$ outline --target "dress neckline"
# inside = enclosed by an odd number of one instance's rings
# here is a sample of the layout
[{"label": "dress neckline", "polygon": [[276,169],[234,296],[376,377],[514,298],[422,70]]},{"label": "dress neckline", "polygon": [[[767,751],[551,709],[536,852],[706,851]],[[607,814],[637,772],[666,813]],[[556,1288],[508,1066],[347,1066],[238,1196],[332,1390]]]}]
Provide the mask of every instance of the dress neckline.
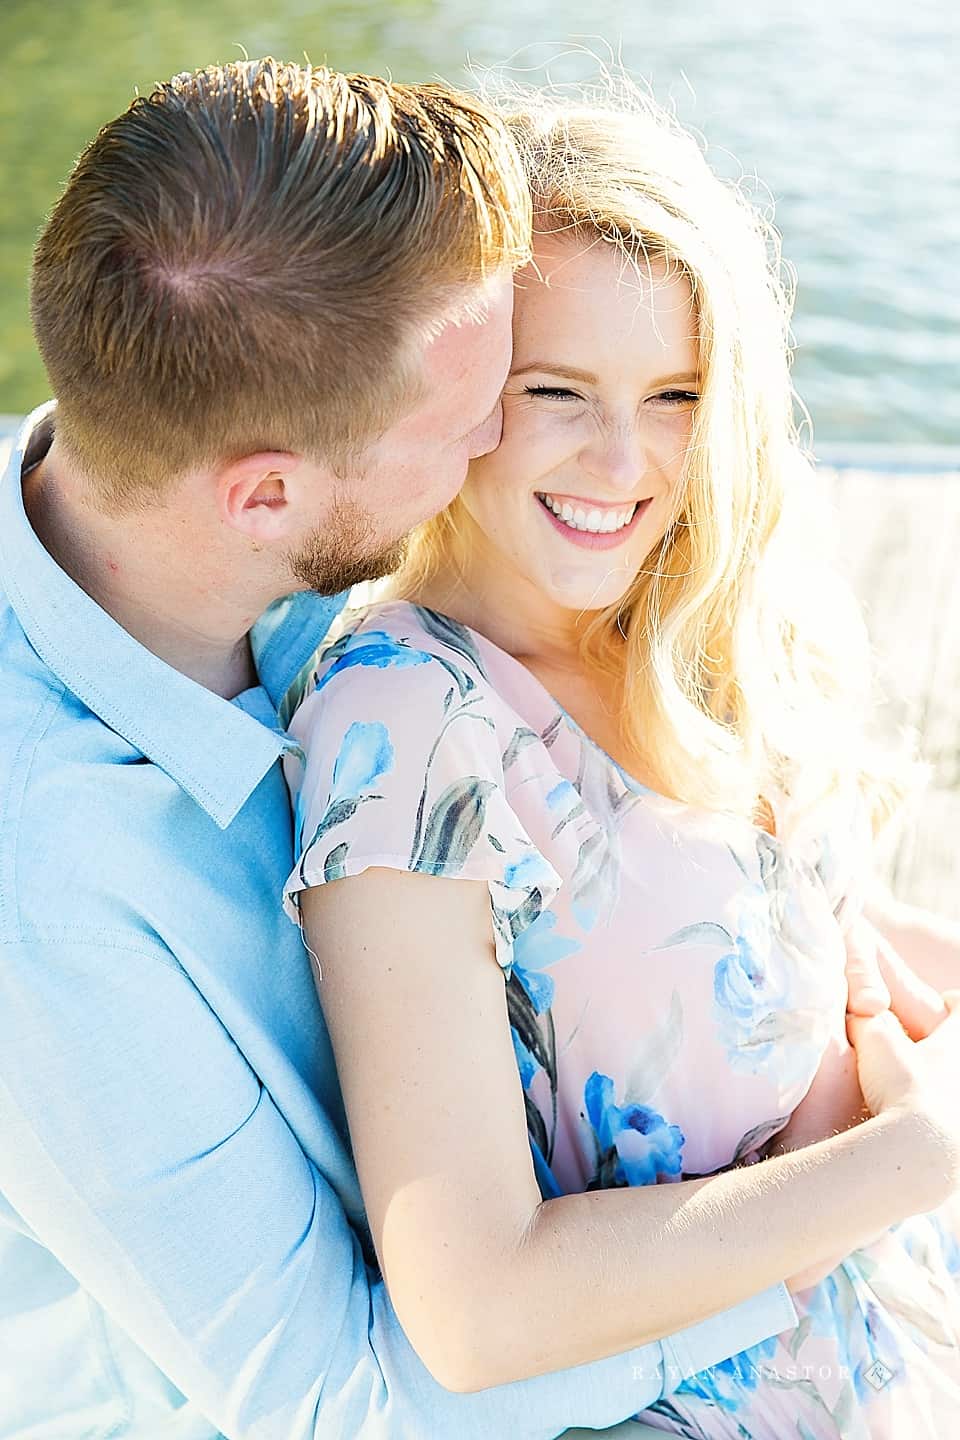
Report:
[{"label": "dress neckline", "polygon": [[[667,805],[676,806],[695,814],[715,816],[743,823],[755,832],[763,834],[776,845],[782,844],[778,834],[773,834],[747,817],[694,806],[647,786],[634,776],[579,724],[547,687],[522,661],[473,627],[457,620],[458,624],[473,638],[481,652],[486,649],[492,652],[516,672],[523,680],[542,707],[549,706],[552,712],[540,729],[544,729],[557,715],[575,735],[598,756],[612,766],[630,790]],[[403,598],[373,603],[372,611],[374,618],[386,610],[401,607],[414,612],[433,609]],[[779,805],[776,799],[769,801],[777,832],[780,828]]]},{"label": "dress neckline", "polygon": [[[518,675],[544,710],[545,720],[539,729],[544,730],[558,716],[569,729],[598,756],[614,768],[627,787],[640,795],[647,795],[667,805],[678,805],[692,812],[702,810],[701,806],[694,806],[646,785],[617,760],[576,720],[538,676],[506,649],[480,631],[462,621],[456,621],[475,641],[481,654],[484,649],[491,651]],[[388,609],[401,608],[415,612],[433,608],[428,605],[419,605],[413,600],[382,600],[371,608],[371,620]],[[702,814],[722,814],[718,812],[702,811]],[[761,829],[754,824],[754,829]]]}]

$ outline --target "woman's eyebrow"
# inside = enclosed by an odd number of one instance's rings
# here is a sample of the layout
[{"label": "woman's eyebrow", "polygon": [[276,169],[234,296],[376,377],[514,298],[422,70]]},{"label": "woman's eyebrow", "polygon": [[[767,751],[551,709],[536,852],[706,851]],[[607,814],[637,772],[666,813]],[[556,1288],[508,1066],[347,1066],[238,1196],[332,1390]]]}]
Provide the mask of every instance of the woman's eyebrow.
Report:
[{"label": "woman's eyebrow", "polygon": [[520,376],[536,371],[548,371],[555,374],[559,374],[591,384],[598,384],[598,377],[594,374],[574,366],[556,362],[537,360],[512,370],[511,375]]},{"label": "woman's eyebrow", "polygon": [[678,372],[661,377],[653,382],[653,387],[676,385],[699,385],[700,377],[696,372],[688,371],[686,372]]},{"label": "woman's eyebrow", "polygon": [[[548,372],[564,376],[590,384],[598,384],[598,378],[594,373],[560,362],[553,362],[542,360],[536,360],[511,370],[511,376],[518,377],[534,372]],[[651,388],[670,385],[695,385],[699,383],[699,378],[695,371],[673,373],[659,378],[651,382]]]}]

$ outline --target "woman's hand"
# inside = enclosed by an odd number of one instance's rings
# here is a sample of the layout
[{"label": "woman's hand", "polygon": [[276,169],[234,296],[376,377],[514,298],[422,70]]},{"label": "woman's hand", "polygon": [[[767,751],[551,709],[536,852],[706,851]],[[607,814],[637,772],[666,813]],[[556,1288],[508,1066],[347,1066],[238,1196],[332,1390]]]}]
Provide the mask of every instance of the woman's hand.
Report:
[{"label": "woman's hand", "polygon": [[955,1100],[960,1091],[960,989],[943,994],[946,1017],[927,1037],[913,1042],[890,1010],[868,1017],[847,1015],[848,1035],[856,1053],[859,1083],[871,1115],[895,1111],[914,1121],[923,1141],[921,1152],[930,1162],[929,1175],[931,1190],[929,1209],[935,1208],[960,1187],[960,1111]]},{"label": "woman's hand", "polygon": [[876,1115],[890,1109],[920,1109],[946,1121],[946,1128],[960,1139],[960,1114],[955,1100],[960,1090],[960,990],[951,990],[942,996],[947,1017],[930,1033],[918,1041],[912,1041],[899,1019],[889,1010],[867,1017],[847,1013],[847,1032],[856,1055],[860,1086],[870,1113]]}]

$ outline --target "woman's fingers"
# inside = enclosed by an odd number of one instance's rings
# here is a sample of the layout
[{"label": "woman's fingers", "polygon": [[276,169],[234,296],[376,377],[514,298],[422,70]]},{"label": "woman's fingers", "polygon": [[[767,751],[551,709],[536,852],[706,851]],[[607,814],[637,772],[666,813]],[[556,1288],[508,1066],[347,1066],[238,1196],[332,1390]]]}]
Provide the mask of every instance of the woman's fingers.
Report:
[{"label": "woman's fingers", "polygon": [[848,1036],[855,1051],[861,1090],[872,1114],[876,1115],[890,1108],[905,1105],[939,1115],[946,1133],[960,1137],[960,1121],[952,1098],[960,1092],[960,991],[949,991],[944,994],[945,1017],[929,1035],[918,1041],[912,1041],[891,1010],[872,1016],[847,1015]]},{"label": "woman's fingers", "polygon": [[903,1055],[903,1047],[911,1043],[901,1023],[891,1010],[887,1009],[874,1015],[865,1016],[849,1013],[846,1018],[847,1032],[851,1044],[859,1056],[871,1047],[875,1048],[880,1047]]},{"label": "woman's fingers", "polygon": [[874,1015],[890,1007],[891,995],[881,969],[877,941],[880,933],[862,916],[856,919],[844,935],[847,955],[846,972],[848,987],[848,1012],[860,1016]]},{"label": "woman's fingers", "polygon": [[876,1116],[887,1109],[906,1102],[919,1083],[919,1057],[915,1054],[914,1045],[898,1020],[889,1009],[872,1016],[847,1015],[847,1029],[850,1042],[855,1050],[860,1087],[870,1112]]}]

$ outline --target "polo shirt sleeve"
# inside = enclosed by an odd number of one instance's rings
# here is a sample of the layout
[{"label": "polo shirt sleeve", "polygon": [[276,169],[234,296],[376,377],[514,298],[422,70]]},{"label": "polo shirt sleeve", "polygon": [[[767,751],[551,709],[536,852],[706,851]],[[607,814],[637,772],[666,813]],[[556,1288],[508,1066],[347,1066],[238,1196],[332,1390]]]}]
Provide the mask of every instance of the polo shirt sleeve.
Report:
[{"label": "polo shirt sleeve", "polygon": [[336,1192],[303,1151],[256,1074],[174,956],[150,937],[133,932],[70,933],[62,937],[0,944],[0,1189],[34,1233],[211,1423],[232,1440],[304,1440],[355,1435],[371,1440],[421,1440],[424,1435],[548,1440],[570,1426],[604,1428],[644,1409],[691,1374],[796,1324],[796,1312],[782,1285],[668,1340],[588,1365],[469,1395],[452,1394],[436,1384],[406,1339],[379,1278],[368,1268]]}]

